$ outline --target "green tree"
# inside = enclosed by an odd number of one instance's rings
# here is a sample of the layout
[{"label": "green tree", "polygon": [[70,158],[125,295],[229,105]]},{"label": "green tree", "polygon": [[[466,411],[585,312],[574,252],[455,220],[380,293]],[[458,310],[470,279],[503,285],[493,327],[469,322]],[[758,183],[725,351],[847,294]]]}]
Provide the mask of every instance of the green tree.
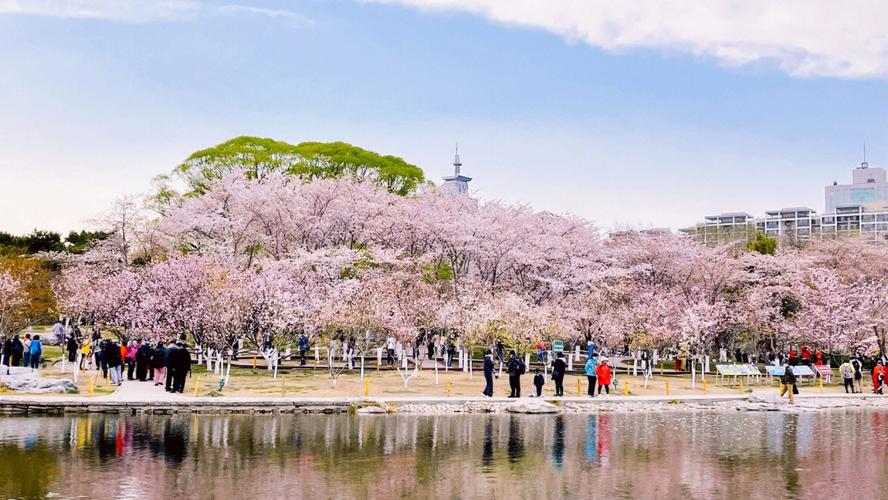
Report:
[{"label": "green tree", "polygon": [[407,195],[413,192],[424,180],[424,173],[420,167],[408,163],[401,158],[389,155],[384,156],[344,142],[323,143],[319,142],[304,142],[295,147],[300,161],[289,169],[288,172],[311,180],[319,178],[336,178],[348,175],[360,178],[368,178],[381,187],[395,194]]},{"label": "green tree", "polygon": [[78,232],[74,231],[69,232],[69,233],[65,239],[65,250],[71,253],[78,254],[83,253],[91,243],[108,238],[109,233],[101,231],[87,231],[83,230]]},{"label": "green tree", "polygon": [[761,254],[772,255],[776,254],[777,242],[775,238],[768,236],[760,232],[756,234],[754,239],[748,241],[746,246],[747,250],[757,252]]},{"label": "green tree", "polygon": [[[344,142],[323,143],[319,142],[307,142],[296,145],[267,138],[241,136],[212,147],[198,151],[189,156],[176,170],[189,186],[191,195],[204,193],[210,181],[239,170],[249,179],[261,179],[273,173],[280,173],[298,176],[307,180],[323,178],[336,178],[348,175],[368,179],[393,193],[407,195],[413,192],[425,179],[422,169],[394,156],[384,156]],[[162,187],[158,189],[157,203],[162,204],[170,199],[170,192],[163,181]]]}]

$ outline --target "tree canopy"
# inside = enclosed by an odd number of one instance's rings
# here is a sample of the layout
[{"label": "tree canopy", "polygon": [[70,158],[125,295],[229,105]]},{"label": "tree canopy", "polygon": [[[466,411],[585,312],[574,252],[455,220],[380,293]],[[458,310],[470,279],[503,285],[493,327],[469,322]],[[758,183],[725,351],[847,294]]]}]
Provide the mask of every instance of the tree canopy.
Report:
[{"label": "tree canopy", "polygon": [[298,176],[308,181],[349,176],[367,179],[390,192],[401,195],[411,194],[425,179],[422,169],[405,161],[399,157],[379,154],[344,142],[306,142],[295,145],[268,138],[240,136],[212,147],[200,150],[189,156],[176,170],[188,184],[192,194],[204,194],[211,182],[233,172],[242,172],[247,179],[262,179],[274,173]]}]

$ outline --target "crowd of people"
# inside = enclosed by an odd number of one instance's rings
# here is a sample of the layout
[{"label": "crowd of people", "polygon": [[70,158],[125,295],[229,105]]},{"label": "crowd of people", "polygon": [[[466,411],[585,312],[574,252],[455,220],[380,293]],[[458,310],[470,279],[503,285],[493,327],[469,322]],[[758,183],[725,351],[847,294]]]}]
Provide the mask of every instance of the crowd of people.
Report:
[{"label": "crowd of people", "polygon": [[[506,369],[509,378],[510,398],[521,398],[521,376],[525,374],[527,370],[525,362],[514,350],[510,351],[507,360],[497,353],[497,345],[485,353],[483,361],[483,370],[485,381],[485,387],[482,394],[488,397],[493,397],[493,387],[494,379],[499,377],[496,371],[496,361],[505,362]],[[603,390],[606,394],[610,394],[610,388],[614,381],[614,373],[606,356],[599,356],[591,342],[587,349],[587,360],[584,366],[583,370],[587,378],[587,393],[589,397],[600,396]],[[564,397],[564,378],[568,368],[563,352],[557,352],[551,363],[551,377],[555,385],[555,397]],[[534,371],[533,383],[536,391],[532,396],[541,397],[546,378],[537,367]]]},{"label": "crowd of people", "polygon": [[0,359],[3,365],[8,367],[17,366],[27,367],[35,370],[39,368],[42,360],[43,349],[43,345],[39,335],[35,335],[25,334],[22,340],[19,335],[15,335],[2,341],[2,347],[0,347]]},{"label": "crowd of people", "polygon": [[[85,336],[78,325],[64,326],[59,321],[52,330],[56,340],[62,348],[67,362],[80,371],[100,370],[102,378],[108,380],[110,384],[119,385],[126,381],[152,382],[156,386],[163,386],[167,392],[180,393],[184,391],[185,381],[191,370],[192,356],[183,341],[167,344],[160,342],[152,343],[141,339],[121,340],[102,337],[97,331]],[[43,343],[39,335],[26,334],[22,337],[15,335],[6,339],[0,339],[0,362],[7,367],[22,366],[37,370],[43,360]]]},{"label": "crowd of people", "polygon": [[191,355],[184,343],[180,341],[166,345],[160,341],[153,343],[139,339],[125,341],[103,338],[97,334],[79,341],[73,333],[66,342],[68,361],[74,363],[80,354],[79,370],[100,370],[103,378],[108,379],[111,384],[119,385],[125,381],[153,382],[155,386],[164,386],[167,392],[180,393],[184,391],[185,379],[191,371]]}]

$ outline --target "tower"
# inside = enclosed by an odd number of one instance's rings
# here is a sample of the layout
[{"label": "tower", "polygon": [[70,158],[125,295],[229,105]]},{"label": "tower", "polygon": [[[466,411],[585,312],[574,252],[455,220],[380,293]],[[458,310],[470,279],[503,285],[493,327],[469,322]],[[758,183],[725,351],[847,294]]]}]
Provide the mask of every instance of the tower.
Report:
[{"label": "tower", "polygon": [[472,179],[461,174],[461,168],[462,164],[460,159],[457,143],[453,162],[454,172],[454,176],[443,176],[444,183],[441,187],[441,189],[444,193],[467,195],[468,193],[468,184]]}]

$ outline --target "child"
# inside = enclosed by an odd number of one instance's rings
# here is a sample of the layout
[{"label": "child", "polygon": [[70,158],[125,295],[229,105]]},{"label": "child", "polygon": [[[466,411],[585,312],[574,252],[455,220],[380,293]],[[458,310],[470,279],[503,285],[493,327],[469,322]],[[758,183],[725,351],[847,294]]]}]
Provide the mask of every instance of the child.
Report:
[{"label": "child", "polygon": [[539,368],[536,368],[534,377],[533,382],[536,388],[536,397],[541,397],[542,393],[542,388],[545,382],[545,378],[540,372]]}]

